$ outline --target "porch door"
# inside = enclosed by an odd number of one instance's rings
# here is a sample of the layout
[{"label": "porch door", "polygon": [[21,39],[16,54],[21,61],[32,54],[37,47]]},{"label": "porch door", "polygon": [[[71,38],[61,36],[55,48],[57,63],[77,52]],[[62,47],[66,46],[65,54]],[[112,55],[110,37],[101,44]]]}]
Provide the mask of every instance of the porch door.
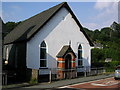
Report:
[{"label": "porch door", "polygon": [[70,78],[70,74],[71,70],[70,71],[71,67],[71,60],[72,58],[70,54],[68,54],[67,56],[66,54],[65,61],[65,78]]},{"label": "porch door", "polygon": [[72,58],[70,54],[68,54],[67,56],[66,54],[65,61],[65,69],[71,69],[71,60]]}]

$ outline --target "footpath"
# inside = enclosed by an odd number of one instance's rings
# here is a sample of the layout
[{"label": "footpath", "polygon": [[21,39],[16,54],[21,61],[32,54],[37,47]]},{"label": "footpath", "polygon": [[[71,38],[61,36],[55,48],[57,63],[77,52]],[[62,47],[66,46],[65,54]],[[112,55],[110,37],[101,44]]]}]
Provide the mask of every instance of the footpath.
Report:
[{"label": "footpath", "polygon": [[9,89],[24,88],[39,88],[43,89],[48,88],[55,88],[68,85],[72,85],[73,84],[86,82],[91,81],[102,79],[106,78],[113,77],[113,74],[105,74],[103,75],[92,76],[86,77],[81,77],[73,79],[68,79],[64,80],[54,81],[50,83],[47,82],[45,83],[31,84],[27,83],[15,84],[2,86],[2,89],[4,90],[5,89]]}]

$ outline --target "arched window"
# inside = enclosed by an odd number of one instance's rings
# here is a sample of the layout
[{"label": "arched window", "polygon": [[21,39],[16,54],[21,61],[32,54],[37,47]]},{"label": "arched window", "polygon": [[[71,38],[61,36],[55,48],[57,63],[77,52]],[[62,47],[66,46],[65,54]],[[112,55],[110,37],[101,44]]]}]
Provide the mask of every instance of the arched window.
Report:
[{"label": "arched window", "polygon": [[7,66],[8,62],[9,54],[9,50],[8,45],[5,45],[5,54],[4,52],[5,58],[5,62],[4,62]]},{"label": "arched window", "polygon": [[8,61],[9,52],[8,47],[7,45],[6,47],[6,60]]},{"label": "arched window", "polygon": [[46,47],[46,43],[43,41],[40,46],[40,67],[47,67],[47,60]]},{"label": "arched window", "polygon": [[79,67],[83,66],[83,62],[82,55],[82,48],[81,43],[78,47],[78,65]]}]

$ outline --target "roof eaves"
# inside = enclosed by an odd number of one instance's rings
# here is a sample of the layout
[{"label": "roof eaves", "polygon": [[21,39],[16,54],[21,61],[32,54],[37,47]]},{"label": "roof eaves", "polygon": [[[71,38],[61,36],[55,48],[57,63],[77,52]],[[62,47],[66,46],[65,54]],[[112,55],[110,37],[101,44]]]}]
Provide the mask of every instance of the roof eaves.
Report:
[{"label": "roof eaves", "polygon": [[[33,32],[29,32],[27,36],[28,41],[29,40],[42,28],[44,27],[42,26],[45,26],[52,17],[59,11],[62,7],[63,6],[68,3],[64,2],[60,4],[59,3],[60,7],[59,5],[58,9],[55,10],[55,11],[44,23],[39,27],[37,29],[33,34]],[[56,6],[52,7],[53,8]],[[51,8],[50,7],[50,9],[51,9]],[[57,5],[57,6],[58,6],[58,5]]]}]

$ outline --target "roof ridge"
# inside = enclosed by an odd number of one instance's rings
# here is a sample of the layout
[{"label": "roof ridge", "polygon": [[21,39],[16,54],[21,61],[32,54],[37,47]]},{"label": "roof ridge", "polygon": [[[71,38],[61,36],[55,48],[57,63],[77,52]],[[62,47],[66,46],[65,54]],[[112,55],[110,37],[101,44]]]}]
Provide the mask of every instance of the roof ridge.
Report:
[{"label": "roof ridge", "polygon": [[[46,11],[43,11],[27,19],[23,21],[17,26],[7,35],[6,36],[5,38],[4,36],[4,44],[6,44],[14,42],[17,40],[19,40],[20,36],[21,38],[24,33],[25,33],[26,28],[27,30],[30,26],[30,24],[36,24],[37,26],[36,22],[37,23],[36,21],[39,21],[40,23],[40,19],[36,19],[36,18],[40,18],[43,19],[42,17],[43,15],[44,14],[48,12],[49,12],[49,15],[46,14],[46,16],[48,17],[44,18],[44,21],[40,24],[44,24],[42,23],[47,21],[47,19],[45,18],[49,18],[48,19],[60,8],[64,5],[68,3],[65,2],[63,2],[50,8],[45,10]],[[35,27],[32,29],[31,30],[32,32],[29,31],[28,33],[31,33],[29,34],[34,33],[34,31],[36,32],[37,30],[34,30],[34,29]],[[12,35],[13,33],[17,33],[15,34],[20,33],[20,35],[18,35],[18,36],[14,34],[14,38]],[[21,30],[19,29],[23,29],[23,27],[24,25],[24,27],[25,30]],[[27,24],[27,26],[26,26],[23,24]],[[39,25],[40,27],[43,25]],[[51,11],[53,12],[50,12]],[[28,36],[29,38],[29,35]],[[10,40],[7,40],[8,39]]]},{"label": "roof ridge", "polygon": [[[45,12],[55,7],[63,4],[63,5],[67,2],[63,2],[59,4],[47,9],[37,14],[30,17],[29,18],[22,21],[20,22],[23,22],[19,24],[19,26],[23,23],[24,22],[31,19],[32,18],[33,18],[39,15],[40,14]],[[17,27],[18,27],[17,25],[13,30]]]},{"label": "roof ridge", "polygon": [[35,17],[40,14],[45,12],[55,7],[60,5],[64,5],[66,3],[64,2],[63,4],[63,2],[59,4],[47,9],[37,14],[30,17],[29,18],[24,20],[25,21],[31,18]]},{"label": "roof ridge", "polygon": [[[6,36],[4,39],[4,44],[8,44],[21,41],[26,41],[31,39],[31,37],[33,37],[37,32],[41,30],[41,29],[54,15],[63,7],[67,9],[70,13],[76,22],[77,24],[80,28],[80,30],[85,36],[89,42],[90,45],[93,46],[93,44],[83,29],[82,25],[80,23],[77,18],[74,14],[71,9],[67,3],[68,2],[63,2],[50,8],[44,11],[42,11],[42,12],[35,15],[23,21],[16,27],[7,35]],[[31,28],[30,27],[32,26],[35,25],[35,27]]]}]

